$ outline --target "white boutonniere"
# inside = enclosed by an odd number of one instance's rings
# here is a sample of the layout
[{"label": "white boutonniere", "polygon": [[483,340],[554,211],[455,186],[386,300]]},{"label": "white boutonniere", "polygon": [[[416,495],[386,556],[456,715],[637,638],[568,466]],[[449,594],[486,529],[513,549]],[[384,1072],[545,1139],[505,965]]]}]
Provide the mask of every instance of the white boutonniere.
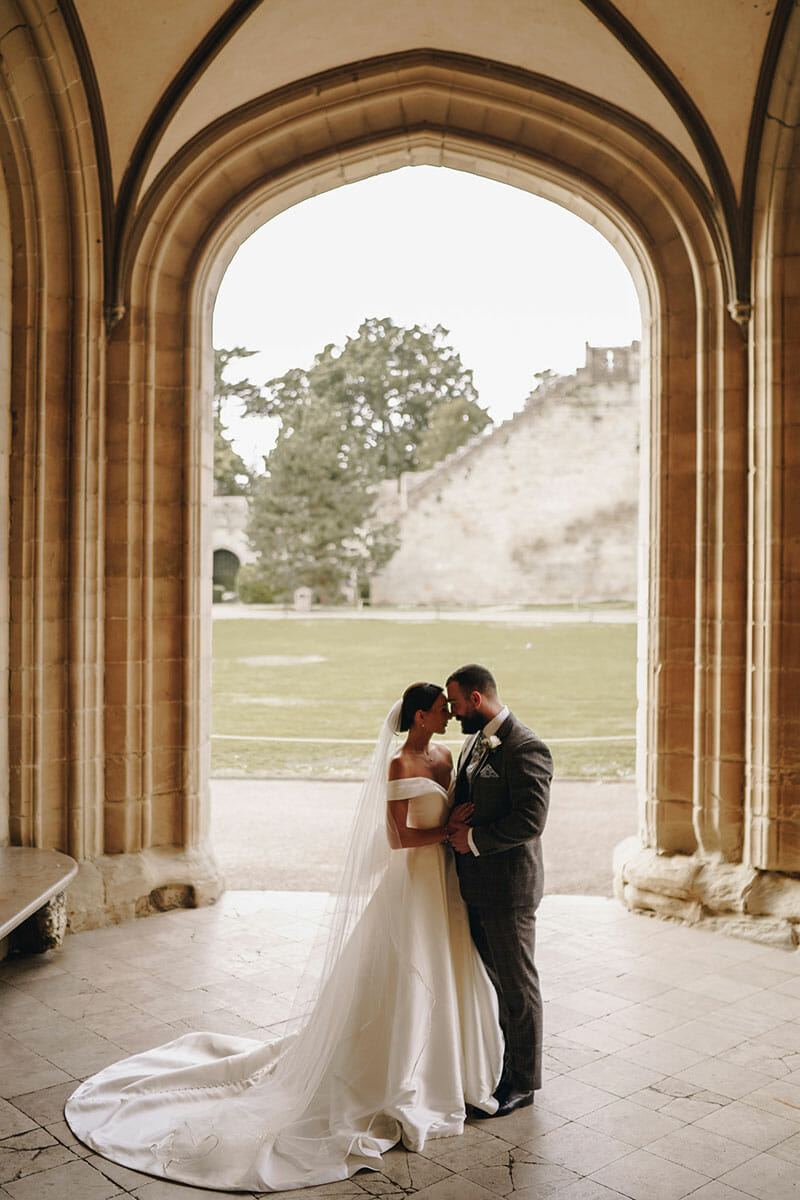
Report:
[{"label": "white boutonniere", "polygon": [[490,752],[496,750],[501,744],[501,739],[495,734],[488,736],[488,737],[482,734],[480,739],[482,748]]}]

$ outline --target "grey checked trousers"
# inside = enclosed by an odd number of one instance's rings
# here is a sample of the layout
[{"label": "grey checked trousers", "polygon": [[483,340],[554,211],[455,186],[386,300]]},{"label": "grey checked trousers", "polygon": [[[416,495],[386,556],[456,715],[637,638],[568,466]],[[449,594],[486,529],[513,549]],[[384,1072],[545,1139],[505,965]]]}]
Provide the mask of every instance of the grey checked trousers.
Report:
[{"label": "grey checked trousers", "polygon": [[528,907],[502,908],[480,908],[469,905],[468,910],[472,937],[498,995],[500,1023],[506,1043],[501,1086],[509,1090],[528,1092],[541,1087],[541,1072],[543,1017],[538,973],[534,961],[536,912]]}]

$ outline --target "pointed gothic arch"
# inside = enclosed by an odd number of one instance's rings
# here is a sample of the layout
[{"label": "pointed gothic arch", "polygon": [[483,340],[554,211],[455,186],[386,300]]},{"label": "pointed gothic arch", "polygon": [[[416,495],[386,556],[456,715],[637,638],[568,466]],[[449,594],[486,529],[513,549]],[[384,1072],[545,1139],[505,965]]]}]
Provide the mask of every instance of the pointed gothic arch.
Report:
[{"label": "pointed gothic arch", "polygon": [[[181,646],[152,661],[153,685],[173,715],[174,746],[155,745],[171,722],[160,719],[128,730],[128,756],[142,763],[174,756],[176,820],[190,845],[204,839],[205,731],[198,723],[209,672],[201,637],[206,602],[201,513],[209,506],[208,469],[201,450],[208,437],[210,319],[215,290],[236,246],[269,216],[307,196],[403,164],[445,165],[509,182],[563,204],[597,226],[614,244],[633,273],[645,316],[644,344],[652,399],[643,436],[648,459],[643,573],[646,579],[640,730],[647,843],[661,851],[691,853],[698,847],[734,860],[742,845],[745,747],[741,713],[731,713],[719,687],[724,661],[725,683],[744,689],[744,641],[720,610],[745,615],[746,516],[743,508],[727,502],[732,479],[746,471],[744,379],[747,345],[729,313],[734,275],[724,229],[696,175],[651,133],[620,113],[587,105],[584,97],[497,65],[434,52],[416,52],[346,68],[278,92],[208,130],[153,183],[124,253],[124,314],[109,341],[109,374],[128,381],[120,398],[127,428],[136,440],[119,460],[128,480],[130,460],[142,461],[142,492],[126,496],[160,532],[159,540],[130,546],[122,574],[131,584],[150,548],[142,589],[117,589],[127,606],[113,613],[129,629],[134,608],[147,614],[141,634],[155,645],[159,618],[149,589],[157,584],[170,607],[188,613]],[[117,808],[150,804],[151,786],[106,801]],[[147,820],[113,820],[116,830],[146,829]],[[186,666],[182,679],[172,672],[176,659]],[[717,750],[723,741],[729,755],[722,765]],[[123,839],[110,849],[139,849]],[[117,495],[113,463],[109,463],[111,490]],[[742,457],[731,461],[734,440]],[[185,470],[174,472],[176,454]]]},{"label": "pointed gothic arch", "polygon": [[[747,163],[761,162],[752,198],[754,318],[749,327],[749,232],[737,226],[730,187],[715,186],[714,163],[701,155],[705,176],[648,125],[596,96],[522,69],[447,51],[412,50],[348,64],[280,88],[232,111],[194,135],[109,221],[107,171],[97,150],[99,118],[60,8],[43,14],[35,0],[13,0],[24,17],[4,37],[0,154],[9,202],[11,273],[10,459],[9,770],[8,841],[68,849],[81,861],[74,922],[96,923],[145,908],[148,894],[169,882],[212,897],[221,886],[208,852],[208,509],[211,497],[211,311],[219,280],[237,245],[261,222],[304,197],[395,167],[424,163],[473,172],[544,195],[590,221],[613,242],[634,276],[644,315],[643,347],[650,400],[645,416],[639,733],[644,854],[637,881],[622,867],[627,903],[652,907],[664,854],[676,857],[668,900],[770,914],[752,900],[765,878],[797,920],[800,898],[786,900],[791,875],[800,873],[796,684],[800,517],[789,481],[799,457],[789,391],[799,377],[795,312],[798,232],[796,89],[800,16],[786,6],[764,67]],[[735,897],[697,893],[694,881],[723,864],[746,880]]]}]

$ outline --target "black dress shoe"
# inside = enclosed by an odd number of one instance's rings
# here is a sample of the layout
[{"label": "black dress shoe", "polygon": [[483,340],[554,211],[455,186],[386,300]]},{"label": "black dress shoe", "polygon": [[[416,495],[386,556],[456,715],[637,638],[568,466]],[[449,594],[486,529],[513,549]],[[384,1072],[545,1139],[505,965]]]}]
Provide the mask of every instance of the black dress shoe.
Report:
[{"label": "black dress shoe", "polygon": [[533,1105],[534,1101],[534,1091],[511,1091],[501,1101],[495,1116],[506,1116],[520,1108]]},{"label": "black dress shoe", "polygon": [[506,1116],[520,1108],[532,1105],[534,1101],[534,1092],[509,1091],[501,1093],[497,1110],[493,1114],[481,1110],[473,1109],[470,1115],[477,1119],[487,1119]]}]

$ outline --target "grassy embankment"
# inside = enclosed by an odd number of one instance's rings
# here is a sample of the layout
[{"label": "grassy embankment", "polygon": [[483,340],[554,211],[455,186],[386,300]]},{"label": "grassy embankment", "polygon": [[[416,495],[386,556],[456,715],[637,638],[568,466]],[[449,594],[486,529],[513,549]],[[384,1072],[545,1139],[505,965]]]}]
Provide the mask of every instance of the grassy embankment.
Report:
[{"label": "grassy embankment", "polygon": [[[482,661],[495,672],[504,702],[551,745],[558,775],[610,779],[634,774],[635,626],[631,624],[586,624],[518,625],[487,621],[388,621],[364,617],[355,621],[327,618],[274,620],[230,619],[214,622],[214,673],[213,732],[212,753],[213,774],[332,778],[359,777],[367,766],[371,744],[389,707],[408,683],[418,680],[443,681],[450,670],[466,661]],[[454,720],[445,735],[455,751],[462,737]],[[324,739],[364,739],[367,744],[327,744]],[[246,741],[259,737],[313,739],[309,741]],[[572,742],[563,739],[605,738],[622,740]]]}]

